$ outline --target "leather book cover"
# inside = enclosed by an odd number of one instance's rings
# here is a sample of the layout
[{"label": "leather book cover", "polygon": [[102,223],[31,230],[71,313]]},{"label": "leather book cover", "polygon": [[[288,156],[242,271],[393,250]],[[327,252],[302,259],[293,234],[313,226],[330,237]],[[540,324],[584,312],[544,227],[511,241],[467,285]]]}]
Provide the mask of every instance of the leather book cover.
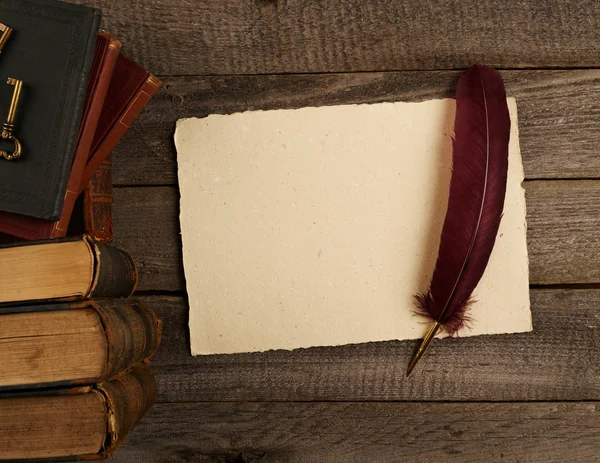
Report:
[{"label": "leather book cover", "polygon": [[88,294],[84,297],[91,298],[108,298],[129,297],[136,291],[139,278],[138,270],[132,257],[125,251],[113,246],[94,240],[90,237],[86,236],[85,238],[94,253],[95,271],[94,279]]},{"label": "leather book cover", "polygon": [[0,211],[0,232],[31,240],[36,240],[65,237],[78,194],[82,176],[85,169],[94,137],[121,46],[121,42],[104,33],[100,33],[97,40],[95,54],[90,75],[82,120],[76,149],[68,182],[61,218],[57,222]]},{"label": "leather book cover", "polygon": [[[111,378],[141,361],[148,362],[156,353],[160,346],[162,335],[162,322],[150,308],[138,300],[129,298],[130,299],[114,299],[91,301],[102,321],[108,341],[108,354],[106,368],[103,377],[93,382]],[[85,384],[85,380],[78,383]]]},{"label": "leather book cover", "polygon": [[137,425],[150,410],[156,401],[157,391],[155,379],[150,369],[145,363],[141,362],[112,380],[97,384],[94,389],[103,393],[106,400],[107,411],[108,437],[102,449],[97,455],[79,456],[79,460],[95,460],[99,457],[103,459],[112,457],[117,449],[124,443]]},{"label": "leather book cover", "polygon": [[[77,140],[101,16],[98,9],[51,0],[5,0],[0,3],[0,21],[14,30],[2,52],[0,71],[0,118],[6,119],[14,87],[6,84],[8,77],[23,80],[23,89],[16,116],[15,134],[22,144],[22,157],[11,161],[0,159],[0,210],[50,220],[60,219]],[[12,152],[11,145],[3,141],[1,145]]]},{"label": "leather book cover", "polygon": [[86,169],[83,176],[80,191],[84,190],[88,182],[140,114],[143,109],[163,83],[141,66],[121,54],[118,59],[95,137]]},{"label": "leather book cover", "polygon": [[112,162],[110,154],[92,177],[85,189],[83,196],[83,215],[85,232],[90,236],[99,241],[107,243],[111,242],[113,237],[112,222]]}]

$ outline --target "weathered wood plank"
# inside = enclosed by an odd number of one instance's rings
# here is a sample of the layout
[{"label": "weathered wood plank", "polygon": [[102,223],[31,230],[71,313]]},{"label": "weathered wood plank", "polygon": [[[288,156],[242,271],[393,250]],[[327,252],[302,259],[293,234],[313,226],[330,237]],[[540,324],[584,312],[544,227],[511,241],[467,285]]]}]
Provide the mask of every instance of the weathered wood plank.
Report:
[{"label": "weathered wood plank", "polygon": [[530,279],[532,284],[555,284],[600,283],[600,242],[597,237],[600,224],[600,181],[538,181],[525,183],[527,208],[528,244],[530,267]]},{"label": "weathered wood plank", "polygon": [[[165,79],[165,88],[155,97],[117,149],[114,158],[114,180],[119,185],[176,184],[176,156],[172,137],[177,119],[185,117],[203,117],[212,113],[224,114],[248,110],[287,108],[310,106],[382,102],[387,101],[414,101],[453,96],[458,72],[415,72],[227,77],[177,77]],[[598,154],[600,139],[600,70],[579,71],[506,71],[502,73],[506,82],[508,93],[518,99],[520,137],[526,178],[600,178],[600,158]]]},{"label": "weathered wood plank", "polygon": [[133,256],[139,271],[139,281],[138,290],[160,290],[175,291],[184,289],[185,285],[183,270],[179,224],[179,196],[178,189],[174,187],[155,187],[151,188],[113,188],[113,210],[114,244],[126,250]]},{"label": "weathered wood plank", "polygon": [[[567,284],[600,283],[600,242],[597,237],[600,226],[600,181],[536,181],[526,183],[528,215],[528,244],[530,263],[530,279],[532,284]],[[140,290],[157,290],[176,291],[184,289],[184,283],[178,215],[178,192],[176,187],[145,187],[141,188],[115,188],[114,193],[114,223],[116,243],[132,253],[140,268]]]},{"label": "weathered wood plank", "polygon": [[300,73],[464,68],[476,62],[485,62],[502,68],[543,67],[596,67],[600,65],[600,44],[597,33],[600,28],[600,16],[596,0],[580,0],[576,2],[523,0],[509,2],[500,8],[494,0],[471,0],[462,2],[410,0],[391,2],[384,0],[339,0],[324,2],[308,0],[234,0],[223,1],[154,0],[70,0],[75,3],[86,3],[104,10],[103,28],[123,39],[127,53],[157,73],[165,75]]},{"label": "weathered wood plank", "polygon": [[[245,110],[388,101],[414,101],[451,95],[457,73],[453,72],[350,72],[431,69],[459,69],[480,61],[506,68],[539,67],[600,67],[599,12],[596,0],[574,2],[519,0],[498,8],[496,2],[471,0],[462,3],[409,0],[397,3],[382,0],[317,2],[306,0],[241,0],[202,2],[183,0],[69,0],[103,8],[105,28],[125,41],[124,51],[157,74],[178,76],[243,74],[247,76],[166,77],[167,88],[157,96],[115,152],[115,181],[121,185],[176,185],[176,166],[172,135],[177,118]],[[597,400],[600,390],[600,373],[597,362],[600,290],[535,290],[531,293],[535,331],[530,334],[484,337],[437,342],[414,376],[406,380],[403,370],[417,343],[391,342],[285,352],[192,358],[189,354],[187,311],[183,298],[144,297],[165,321],[164,345],[153,363],[162,402],[316,400],[350,401],[439,400]],[[594,461],[600,443],[596,403],[209,403],[159,403],[113,460],[118,462],[233,461]],[[524,165],[528,179],[599,178],[600,70],[569,71],[504,71],[509,93],[518,99]],[[528,182],[529,244],[532,283],[600,283],[598,230],[600,182]],[[159,188],[116,188],[114,218],[117,243],[133,252],[141,269],[141,290],[183,290],[176,187]],[[253,76],[247,74],[345,72],[349,74]]]},{"label": "weathered wood plank", "polygon": [[389,401],[408,400],[431,401],[459,401],[596,400],[600,395],[600,365],[592,359],[600,358],[600,290],[562,290],[534,289],[531,295],[534,329],[532,333],[495,336],[483,336],[435,342],[410,378],[405,378],[406,367],[418,345],[415,341],[371,343],[338,347],[329,347],[259,353],[194,357],[190,355],[187,305],[184,299],[173,297],[146,297],[142,298],[164,322],[164,336],[162,346],[151,365],[156,375],[160,402],[199,401]]},{"label": "weathered wood plank", "polygon": [[482,462],[497,461],[520,462],[584,462],[597,461],[597,450],[600,443],[600,412],[596,403],[471,403],[467,404],[387,403],[246,403],[161,404],[157,406],[135,431],[125,446],[118,451],[112,463],[169,463],[179,461],[208,462],[333,462]]}]

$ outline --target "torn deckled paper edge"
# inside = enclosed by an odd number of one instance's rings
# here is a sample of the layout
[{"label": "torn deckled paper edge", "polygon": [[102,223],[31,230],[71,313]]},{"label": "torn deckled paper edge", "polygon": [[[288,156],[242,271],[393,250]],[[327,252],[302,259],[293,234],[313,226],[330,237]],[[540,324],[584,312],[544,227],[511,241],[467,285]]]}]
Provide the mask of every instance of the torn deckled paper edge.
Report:
[{"label": "torn deckled paper edge", "polygon": [[[190,309],[191,348],[193,354],[230,353],[420,338],[428,326],[412,314],[414,294],[427,288],[434,267],[448,199],[455,100],[447,99],[413,103],[390,103],[251,112],[178,121],[175,139],[178,153],[183,255]],[[508,98],[512,122],[507,193],[504,215],[488,269],[474,293],[477,302],[471,307],[472,327],[459,331],[460,336],[531,331],[523,175],[519,146],[516,101]]]}]

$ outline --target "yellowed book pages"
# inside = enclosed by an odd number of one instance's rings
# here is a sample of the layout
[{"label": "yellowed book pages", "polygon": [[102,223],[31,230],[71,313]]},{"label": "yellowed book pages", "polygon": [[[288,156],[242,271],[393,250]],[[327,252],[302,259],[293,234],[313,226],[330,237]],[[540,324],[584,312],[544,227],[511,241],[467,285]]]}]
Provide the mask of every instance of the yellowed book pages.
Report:
[{"label": "yellowed book pages", "polygon": [[107,427],[107,414],[105,401],[100,393],[93,392],[63,396],[4,398],[0,400],[0,432],[0,460],[49,459],[80,455],[93,455],[99,453],[106,441]]},{"label": "yellowed book pages", "polygon": [[[94,274],[93,253],[87,241],[82,241],[57,242],[51,245],[43,244],[9,247],[2,250],[0,261],[0,274],[5,277],[0,279],[0,303],[70,297],[79,297],[88,293],[93,281]],[[47,270],[52,267],[51,273]]]},{"label": "yellowed book pages", "polygon": [[25,313],[3,314],[0,319],[0,387],[9,388],[16,386],[23,387],[28,385],[97,378],[104,374],[107,368],[109,346],[104,326],[95,310],[89,308]]},{"label": "yellowed book pages", "polygon": [[[419,338],[428,330],[422,319],[414,315],[413,295],[426,290],[434,268],[448,199],[455,106],[453,98],[415,103],[391,103],[252,112],[179,121],[175,138],[178,154],[184,266],[190,305],[191,353],[196,354],[232,353]],[[473,296],[478,300],[471,308],[472,326],[459,331],[460,336],[524,332],[532,330],[529,297],[525,196],[521,185],[524,176],[519,146],[516,101],[508,99],[512,122],[506,204],[498,238],[487,269]]]}]

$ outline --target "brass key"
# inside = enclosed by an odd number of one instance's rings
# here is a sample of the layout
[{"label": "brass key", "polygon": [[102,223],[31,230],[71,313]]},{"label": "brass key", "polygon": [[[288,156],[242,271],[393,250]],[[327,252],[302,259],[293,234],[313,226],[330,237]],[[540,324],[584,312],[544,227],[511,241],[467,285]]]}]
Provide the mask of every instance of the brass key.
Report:
[{"label": "brass key", "polygon": [[1,53],[9,39],[13,31],[13,29],[9,27],[4,24],[0,23],[0,32],[2,32],[2,36],[0,38],[0,53]]},{"label": "brass key", "polygon": [[12,78],[8,78],[7,84],[12,85],[15,87],[6,122],[3,124],[3,128],[1,138],[7,140],[11,141],[15,144],[15,149],[13,153],[9,153],[5,150],[0,150],[0,156],[4,157],[7,160],[11,160],[19,158],[21,155],[21,143],[14,134],[15,128],[16,128],[15,121],[16,114],[21,94],[23,82],[20,80]]}]

